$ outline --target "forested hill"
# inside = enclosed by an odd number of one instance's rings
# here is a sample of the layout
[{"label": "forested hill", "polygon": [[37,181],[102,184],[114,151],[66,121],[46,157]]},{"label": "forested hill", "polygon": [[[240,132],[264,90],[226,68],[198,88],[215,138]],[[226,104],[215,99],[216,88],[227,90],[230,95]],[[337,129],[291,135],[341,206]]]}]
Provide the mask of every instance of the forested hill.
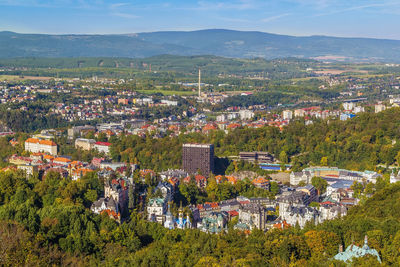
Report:
[{"label": "forested hill", "polygon": [[127,57],[131,58],[152,56],[161,54],[184,55],[212,55],[230,57],[252,58],[256,57],[271,58],[294,57],[306,58],[317,57],[344,58],[349,61],[370,60],[377,61],[400,62],[400,41],[364,38],[347,38],[320,36],[298,37],[258,32],[251,32],[213,29],[215,30],[158,32],[118,35],[59,35],[37,34],[20,34],[12,32],[0,32],[0,58],[25,57]]},{"label": "forested hill", "polygon": [[[134,212],[130,220],[120,225],[106,216],[102,216],[92,213],[88,208],[101,192],[102,188],[98,178],[91,174],[78,181],[62,179],[55,173],[49,173],[43,181],[33,178],[28,180],[20,173],[9,171],[0,171],[0,241],[1,265],[10,266],[38,265],[127,266],[345,266],[344,263],[336,262],[332,260],[340,243],[346,247],[354,243],[358,245],[363,243],[364,235],[368,235],[370,247],[377,250],[385,264],[391,265],[400,262],[400,212],[398,202],[400,195],[400,183],[388,185],[386,180],[379,180],[376,185],[365,187],[365,193],[377,192],[372,198],[362,200],[360,206],[351,209],[346,217],[340,218],[315,226],[311,222],[302,230],[297,227],[281,230],[275,229],[264,233],[255,229],[249,236],[230,227],[229,232],[217,235],[209,234],[196,230],[169,230],[157,223],[147,222]],[[352,266],[377,266],[378,262],[373,257],[365,257],[357,260]]]}]

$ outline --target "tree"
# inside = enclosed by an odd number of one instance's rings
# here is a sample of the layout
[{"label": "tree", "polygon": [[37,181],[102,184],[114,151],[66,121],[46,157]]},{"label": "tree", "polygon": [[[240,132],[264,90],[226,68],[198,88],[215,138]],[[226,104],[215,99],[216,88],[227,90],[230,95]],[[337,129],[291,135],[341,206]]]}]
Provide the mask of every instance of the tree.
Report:
[{"label": "tree", "polygon": [[356,181],[354,181],[354,182],[350,188],[352,189],[354,193],[353,192],[353,197],[357,198],[360,197],[361,193],[362,193],[364,188],[363,184]]},{"label": "tree", "polygon": [[328,166],[328,158],[326,157],[322,157],[320,162],[321,166]]},{"label": "tree", "polygon": [[279,160],[283,163],[288,163],[288,158],[287,154],[284,150],[280,152],[279,156]]},{"label": "tree", "polygon": [[323,194],[326,190],[328,184],[326,180],[320,177],[313,177],[311,183],[312,181],[312,185],[317,189],[319,195]]}]

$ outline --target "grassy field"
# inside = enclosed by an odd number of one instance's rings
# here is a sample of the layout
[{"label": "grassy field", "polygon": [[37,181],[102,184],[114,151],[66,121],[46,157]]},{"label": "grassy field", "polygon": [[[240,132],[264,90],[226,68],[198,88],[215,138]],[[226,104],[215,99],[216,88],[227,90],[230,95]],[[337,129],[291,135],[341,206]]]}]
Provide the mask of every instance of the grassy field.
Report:
[{"label": "grassy field", "polygon": [[139,93],[148,94],[162,93],[164,95],[174,95],[185,96],[189,96],[196,95],[196,92],[190,91],[182,91],[166,90],[158,89],[160,90],[155,89],[157,90],[138,90]]},{"label": "grassy field", "polygon": [[31,76],[27,76],[9,75],[0,75],[0,79],[1,81],[5,80],[10,81],[14,81],[31,80],[49,80],[53,79],[53,77],[49,77]]}]

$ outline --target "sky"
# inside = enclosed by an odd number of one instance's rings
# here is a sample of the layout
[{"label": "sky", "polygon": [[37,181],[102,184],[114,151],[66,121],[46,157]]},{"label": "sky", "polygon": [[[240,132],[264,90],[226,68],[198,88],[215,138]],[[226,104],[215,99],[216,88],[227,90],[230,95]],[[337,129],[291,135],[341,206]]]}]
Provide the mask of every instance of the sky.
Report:
[{"label": "sky", "polygon": [[84,33],[93,34],[113,34],[176,30],[225,29],[266,32],[299,36],[320,35],[351,37],[364,37],[394,39],[400,40],[400,0],[245,0],[221,0],[217,1],[207,0],[134,0],[0,0],[0,30],[12,31],[21,33],[80,34]]}]

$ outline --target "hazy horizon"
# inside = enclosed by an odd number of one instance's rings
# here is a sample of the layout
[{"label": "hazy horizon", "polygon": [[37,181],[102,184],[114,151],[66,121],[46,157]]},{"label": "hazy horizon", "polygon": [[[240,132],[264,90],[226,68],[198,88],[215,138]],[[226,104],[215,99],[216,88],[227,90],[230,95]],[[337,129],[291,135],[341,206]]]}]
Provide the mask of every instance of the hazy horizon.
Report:
[{"label": "hazy horizon", "polygon": [[229,29],[241,31],[257,31],[284,35],[301,36],[321,35],[326,36],[371,38],[400,40],[400,32],[396,29],[399,22],[400,2],[392,0],[380,0],[353,1],[337,0],[332,1],[322,0],[286,0],[282,1],[274,0],[268,2],[259,0],[215,1],[181,1],[177,0],[165,1],[142,1],[70,0],[0,0],[0,31],[11,31],[21,33],[56,34],[124,34],[163,31],[190,31],[208,29]]}]

